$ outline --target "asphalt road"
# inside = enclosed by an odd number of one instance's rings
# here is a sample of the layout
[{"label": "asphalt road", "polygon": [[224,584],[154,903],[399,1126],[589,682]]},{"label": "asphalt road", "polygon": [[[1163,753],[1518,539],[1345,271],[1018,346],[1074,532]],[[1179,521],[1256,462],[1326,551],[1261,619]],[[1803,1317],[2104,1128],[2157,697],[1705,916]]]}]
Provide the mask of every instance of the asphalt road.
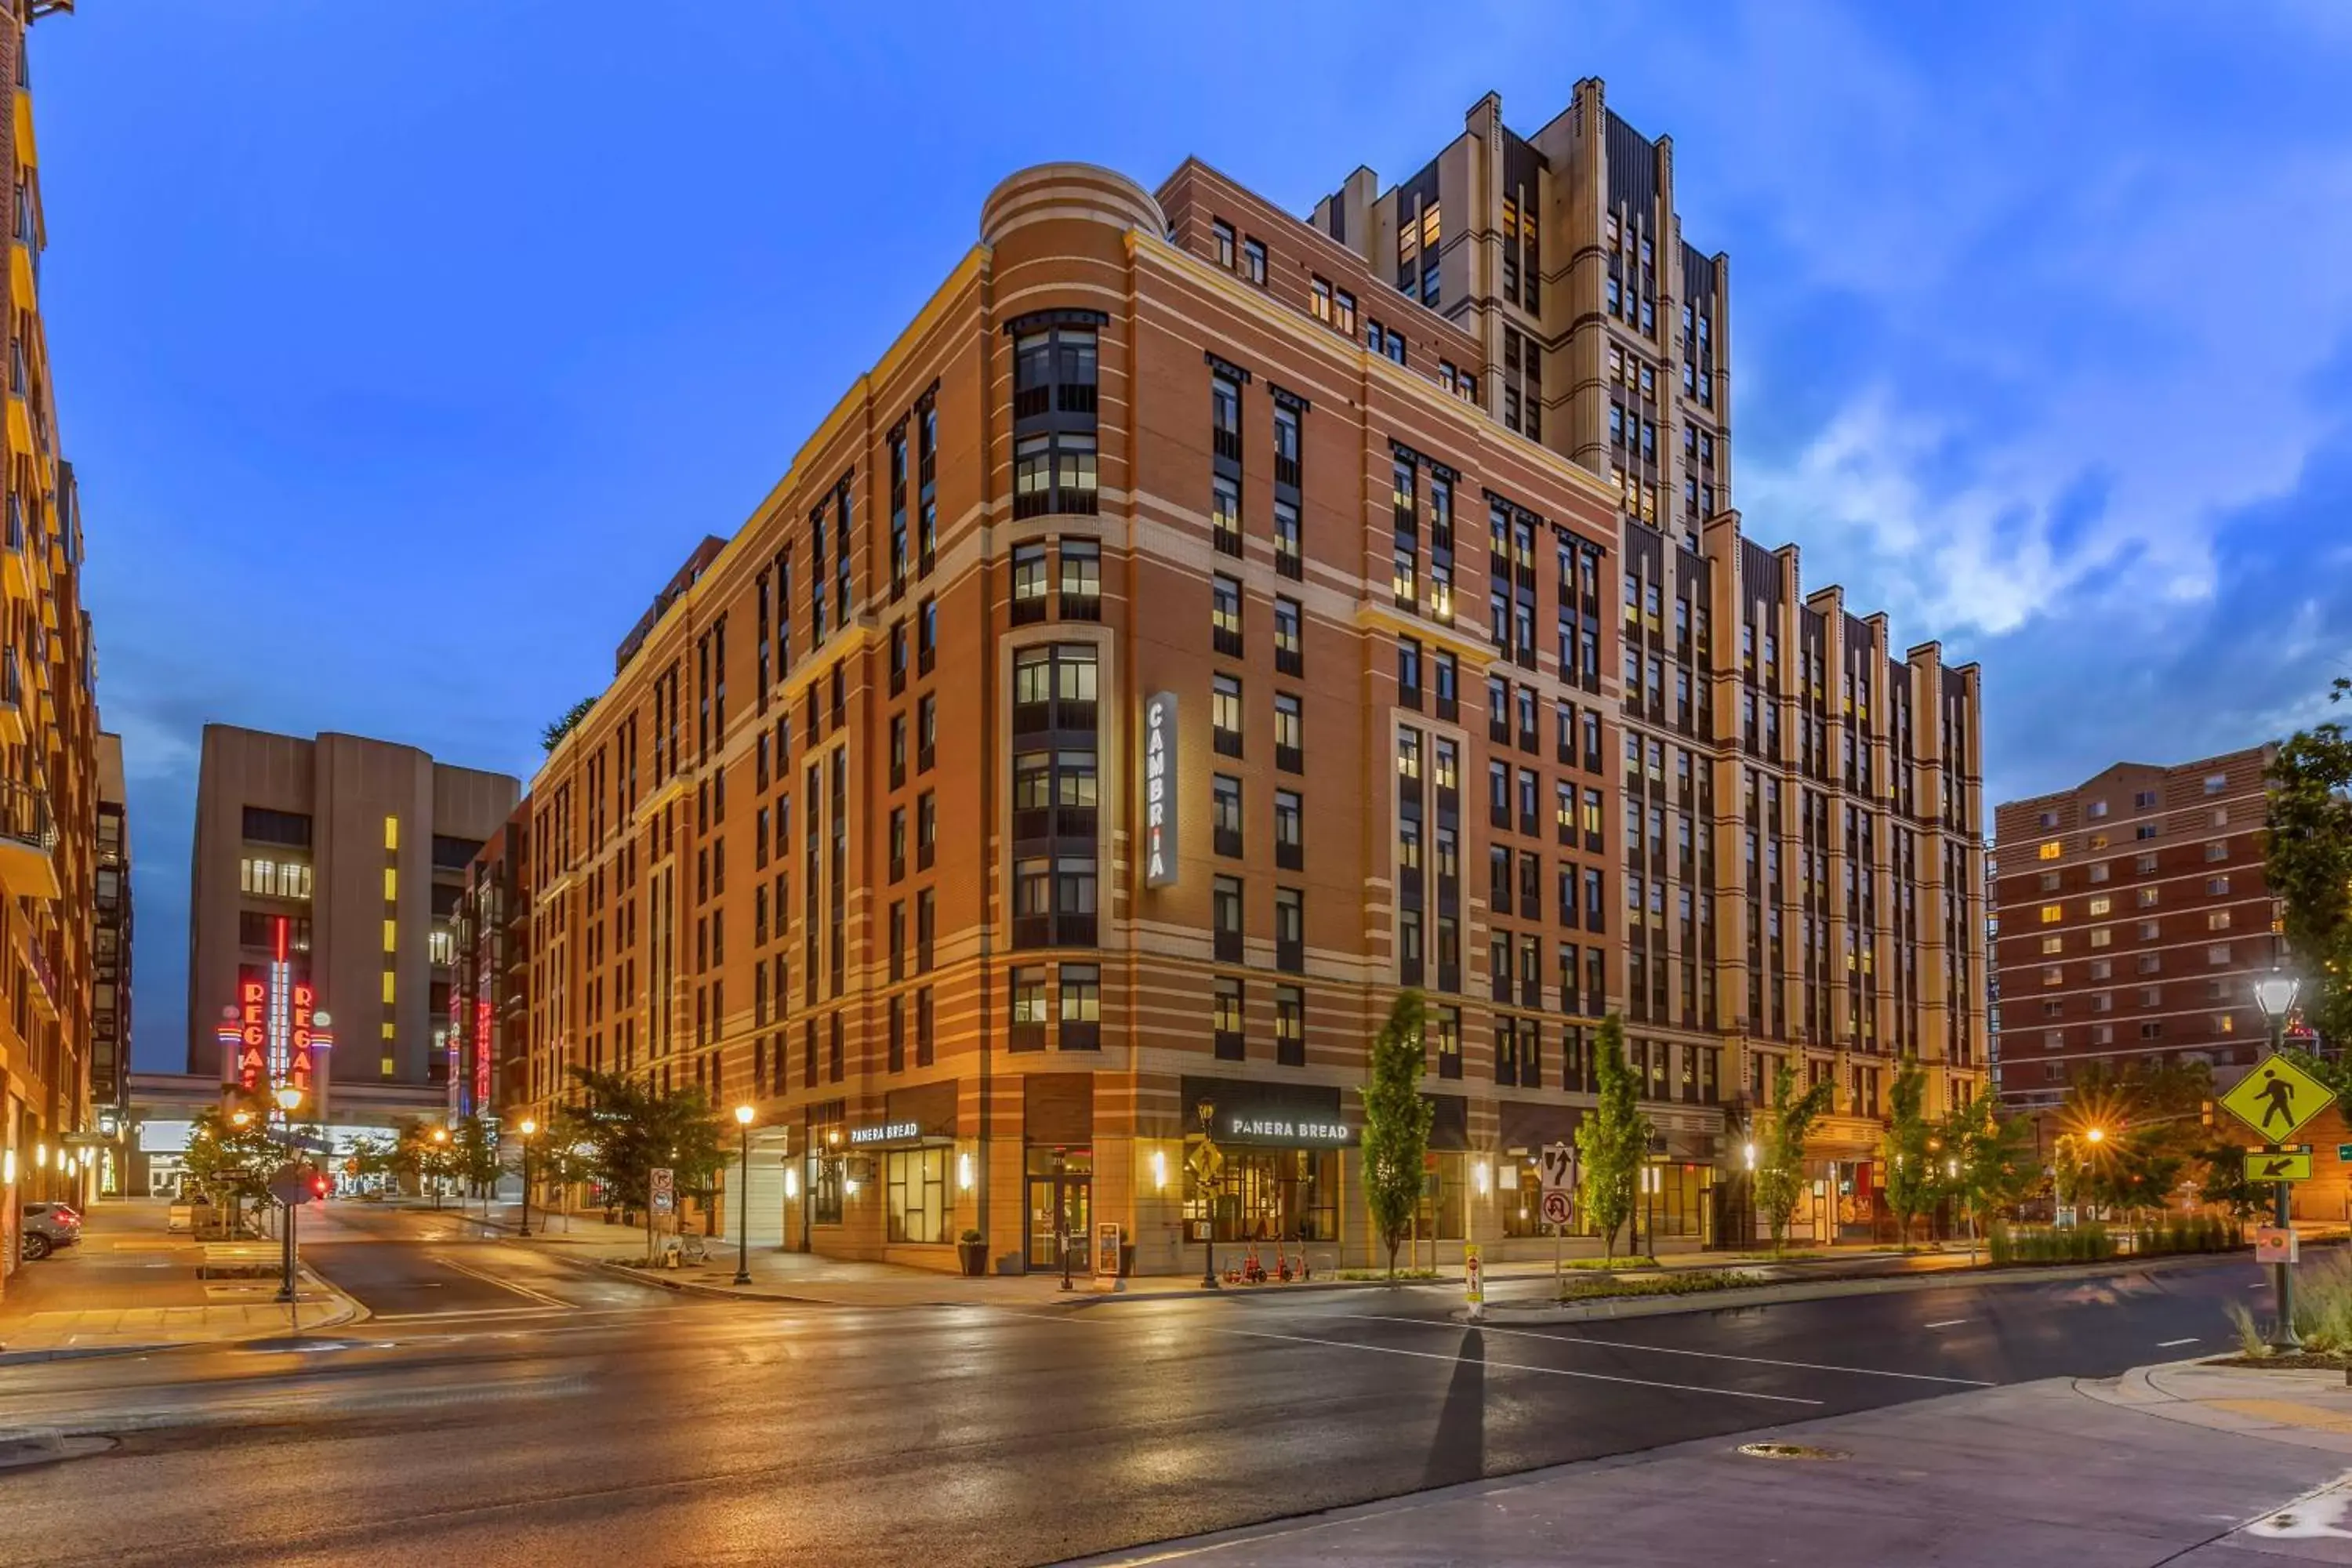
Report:
[{"label": "asphalt road", "polygon": [[0,1562],[286,1564],[922,1563],[927,1567],[1045,1562],[1488,1476],[2055,1374],[2102,1374],[2223,1344],[2227,1300],[2261,1300],[2244,1260],[2097,1281],[1948,1289],[1572,1326],[1472,1329],[1448,1320],[1453,1295],[1436,1289],[1102,1303],[1073,1309],[830,1309],[710,1302],[572,1269],[434,1216],[389,1214],[362,1221],[379,1239],[322,1238],[320,1266],[385,1314],[315,1345],[69,1363],[0,1372],[5,1425],[110,1433],[121,1440],[108,1455],[0,1474]]}]

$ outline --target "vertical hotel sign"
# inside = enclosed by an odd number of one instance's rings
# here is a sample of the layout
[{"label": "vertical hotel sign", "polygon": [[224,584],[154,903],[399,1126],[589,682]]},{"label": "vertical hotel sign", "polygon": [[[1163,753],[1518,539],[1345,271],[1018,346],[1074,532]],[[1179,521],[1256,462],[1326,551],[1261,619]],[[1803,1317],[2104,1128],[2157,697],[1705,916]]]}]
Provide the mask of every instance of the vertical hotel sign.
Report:
[{"label": "vertical hotel sign", "polygon": [[1177,721],[1178,700],[1174,693],[1163,692],[1150,696],[1145,703],[1143,774],[1144,846],[1148,888],[1171,886],[1178,880],[1179,832],[1175,808],[1179,750]]}]

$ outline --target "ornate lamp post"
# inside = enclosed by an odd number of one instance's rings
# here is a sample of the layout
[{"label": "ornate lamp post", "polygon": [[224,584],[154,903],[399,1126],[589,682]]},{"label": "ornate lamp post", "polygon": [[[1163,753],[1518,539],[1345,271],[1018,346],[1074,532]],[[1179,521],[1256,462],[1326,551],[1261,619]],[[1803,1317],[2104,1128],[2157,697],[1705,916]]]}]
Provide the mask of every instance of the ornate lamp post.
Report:
[{"label": "ornate lamp post", "polygon": [[[299,1205],[289,1201],[285,1205],[286,1212],[283,1242],[282,1282],[276,1300],[289,1303],[296,1302],[296,1263],[297,1259],[296,1218]],[[290,1164],[294,1152],[292,1117],[302,1099],[301,1091],[289,1084],[276,1089],[274,1098],[283,1115],[283,1140]]]},{"label": "ornate lamp post", "polygon": [[754,1108],[748,1104],[739,1104],[734,1110],[740,1134],[740,1192],[738,1197],[739,1265],[733,1279],[734,1285],[748,1286],[752,1282],[748,1269],[748,1215],[750,1194],[749,1173],[749,1132],[755,1115]]},{"label": "ornate lamp post", "polygon": [[[2300,987],[2296,978],[2275,968],[2253,985],[2255,1000],[2268,1025],[2271,1049],[2273,1053],[2282,1048],[2286,1022],[2294,1008]],[[2278,1318],[2271,1342],[2273,1349],[2286,1352],[2301,1349],[2301,1342],[2294,1325],[2292,1266],[2282,1260],[2273,1266],[2274,1301]],[[2283,1181],[2274,1184],[2274,1224],[2282,1230],[2291,1227],[2290,1184]]]},{"label": "ornate lamp post", "polygon": [[535,1120],[526,1119],[520,1123],[518,1131],[522,1146],[521,1160],[521,1221],[517,1232],[519,1237],[528,1237],[532,1234],[530,1224],[530,1144],[537,1130]]},{"label": "ornate lamp post", "polygon": [[1215,1205],[1210,1163],[1214,1152],[1213,1135],[1215,1103],[1204,1097],[1197,1103],[1196,1111],[1203,1140],[1203,1161],[1196,1178],[1202,1194],[1204,1257],[1204,1270],[1201,1288],[1213,1290],[1220,1288],[1214,1268],[1213,1237]]}]

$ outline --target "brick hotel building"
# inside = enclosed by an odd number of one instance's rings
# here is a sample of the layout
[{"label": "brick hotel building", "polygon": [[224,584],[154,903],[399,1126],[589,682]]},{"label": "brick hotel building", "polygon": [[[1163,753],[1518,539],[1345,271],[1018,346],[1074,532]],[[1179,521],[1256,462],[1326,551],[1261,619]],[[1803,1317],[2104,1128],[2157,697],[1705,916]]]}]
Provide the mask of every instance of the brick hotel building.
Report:
[{"label": "brick hotel building", "polygon": [[2095,1066],[2118,1070],[2137,1061],[2201,1060],[2226,1084],[2262,1055],[2268,1039],[2252,985],[2285,957],[2276,903],[2266,885],[2261,838],[2267,816],[2266,772],[2275,747],[2263,746],[2171,766],[2120,763],[2072,789],[2000,805],[1996,813],[1998,1086],[2006,1108],[2022,1112],[2055,1108],[2074,1080]]},{"label": "brick hotel building", "polygon": [[[700,546],[621,648],[614,684],[552,753],[528,796],[528,1038],[499,1094],[542,1117],[572,1064],[639,1074],[758,1110],[748,1217],[759,1242],[946,1267],[968,1226],[1001,1270],[1055,1265],[1057,1232],[1115,1220],[1142,1271],[1199,1267],[1198,1239],[1300,1238],[1324,1264],[1370,1258],[1355,1152],[1365,1046],[1400,984],[1429,993],[1433,1169],[1422,1234],[1539,1247],[1528,1162],[1590,1107],[1597,1022],[1621,1009],[1657,1127],[1644,1229],[1726,1240],[1746,1232],[1739,1131],[1780,1060],[1840,1087],[1821,1139],[1816,1228],[1867,1224],[1881,1100],[1899,1052],[1930,1065],[1932,1110],[1971,1092],[1984,1059],[1977,675],[1799,585],[1796,550],[1754,544],[1729,507],[1725,262],[1680,245],[1667,146],[1633,133],[1585,82],[1569,111],[1522,141],[1488,97],[1428,170],[1385,193],[1361,170],[1305,223],[1192,161],[1151,195],[1105,169],[1051,163],[1011,176],[985,202],[979,243],[826,419],[734,539]],[[1205,1186],[1187,1163],[1205,1109],[1225,1163]]]}]

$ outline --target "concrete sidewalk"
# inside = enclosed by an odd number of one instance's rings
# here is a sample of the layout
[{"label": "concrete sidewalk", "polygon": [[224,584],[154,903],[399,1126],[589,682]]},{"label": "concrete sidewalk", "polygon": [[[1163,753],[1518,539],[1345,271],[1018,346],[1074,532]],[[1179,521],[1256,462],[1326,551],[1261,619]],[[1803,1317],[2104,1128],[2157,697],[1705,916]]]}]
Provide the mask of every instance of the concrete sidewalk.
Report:
[{"label": "concrete sidewalk", "polygon": [[0,1365],[223,1342],[337,1328],[363,1316],[363,1308],[305,1268],[300,1272],[296,1303],[276,1302],[277,1279],[200,1280],[203,1245],[167,1231],[168,1205],[160,1200],[129,1199],[92,1205],[80,1244],[16,1270],[0,1310]]},{"label": "concrete sidewalk", "polygon": [[[2342,1484],[2352,1443],[2352,1395],[2337,1375],[2195,1367],[2147,1368],[2110,1384],[2057,1380],[1969,1393],[1502,1479],[1084,1561],[1089,1564],[1200,1563],[1204,1568],[1322,1568],[1438,1563],[1624,1565],[1631,1568],[1696,1563],[1803,1563],[1806,1568],[1871,1568],[1932,1562],[1941,1568],[2003,1568],[2059,1562],[2095,1568],[2252,1568],[2277,1563],[2352,1563],[2352,1490]],[[1741,1451],[1754,1442],[1794,1444],[1808,1453],[1778,1458]]]},{"label": "concrete sidewalk", "polygon": [[[725,1297],[872,1308],[981,1304],[1034,1307],[1206,1296],[1195,1274],[1132,1277],[1109,1292],[1080,1275],[1065,1292],[1058,1272],[975,1279],[892,1264],[833,1258],[807,1253],[757,1247],[749,1254],[750,1286],[734,1285],[738,1251],[724,1237],[705,1237],[705,1263],[630,1273],[681,1290]],[[1658,1258],[1658,1271],[1737,1268],[1755,1270],[1770,1280],[1822,1280],[1853,1272],[1876,1276],[1944,1272],[1968,1267],[1965,1250],[1928,1249],[1906,1255],[1871,1247],[1813,1248],[1786,1262],[1734,1261],[1758,1255],[1704,1252],[1691,1246],[1665,1253]],[[607,1224],[600,1216],[550,1215],[534,1207],[529,1245],[582,1261],[618,1268],[645,1258],[647,1240],[643,1228]],[[1490,1264],[1485,1271],[1494,1298],[1547,1297],[1554,1266],[1547,1259]],[[1319,1275],[1304,1282],[1220,1286],[1223,1296],[1239,1299],[1319,1290],[1385,1288],[1384,1279],[1346,1279]],[[495,1203],[446,1208],[492,1230],[514,1234],[520,1223],[520,1205]],[[1419,1288],[1461,1291],[1460,1243],[1445,1243],[1445,1263],[1438,1278],[1400,1281]],[[1246,1250],[1241,1243],[1218,1247],[1219,1274]],[[1598,1244],[1588,1244],[1569,1258],[1598,1258]],[[1685,1297],[1677,1310],[1696,1310],[1696,1303]],[[1654,1306],[1677,1310],[1664,1300]]]}]

